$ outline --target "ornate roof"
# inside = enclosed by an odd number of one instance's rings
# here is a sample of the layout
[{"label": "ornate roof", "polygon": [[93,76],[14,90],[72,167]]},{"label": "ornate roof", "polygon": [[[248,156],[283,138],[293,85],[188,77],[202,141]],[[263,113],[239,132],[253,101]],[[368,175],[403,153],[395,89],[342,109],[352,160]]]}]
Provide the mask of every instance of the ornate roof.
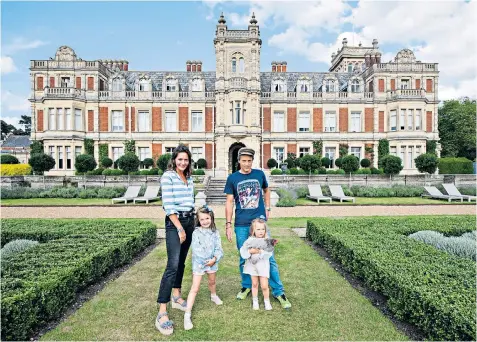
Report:
[{"label": "ornate roof", "polygon": [[125,77],[126,83],[126,90],[134,90],[136,79],[147,77],[151,78],[152,87],[152,91],[162,91],[163,82],[164,78],[172,77],[178,80],[179,86],[179,91],[189,91],[189,86],[190,80],[198,77],[205,79],[205,91],[215,91],[216,71],[208,72],[189,72],[155,71],[121,71],[120,73]]},{"label": "ornate roof", "polygon": [[288,91],[294,91],[295,88],[299,79],[303,79],[303,77],[308,77],[313,83],[313,92],[320,92],[323,84],[324,77],[334,77],[338,79],[339,85],[339,89],[342,90],[346,89],[348,82],[350,78],[357,75],[352,73],[316,72],[287,72],[283,73],[269,72],[260,72],[261,86],[261,92],[270,92],[273,79],[276,78],[280,78],[285,79],[287,83],[287,87]]}]

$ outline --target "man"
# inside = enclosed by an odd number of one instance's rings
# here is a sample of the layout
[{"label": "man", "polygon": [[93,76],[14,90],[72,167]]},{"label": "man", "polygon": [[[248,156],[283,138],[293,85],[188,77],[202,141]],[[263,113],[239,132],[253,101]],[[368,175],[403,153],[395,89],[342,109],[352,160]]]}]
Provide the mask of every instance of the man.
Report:
[{"label": "man", "polygon": [[[261,216],[268,220],[271,211],[270,204],[270,193],[265,175],[263,171],[252,168],[255,151],[250,148],[242,147],[238,153],[239,170],[228,177],[224,191],[227,195],[226,210],[226,235],[229,242],[232,242],[232,225],[233,207],[235,201],[235,229],[237,248],[239,250],[249,236],[249,229],[252,221]],[[281,304],[284,309],[291,309],[291,304],[285,296],[283,285],[280,279],[278,266],[273,255],[270,259],[270,275],[269,282],[273,295]],[[242,280],[242,290],[237,294],[237,299],[244,300],[251,291],[251,277],[243,272],[245,260],[240,257],[240,261],[239,268]]]}]

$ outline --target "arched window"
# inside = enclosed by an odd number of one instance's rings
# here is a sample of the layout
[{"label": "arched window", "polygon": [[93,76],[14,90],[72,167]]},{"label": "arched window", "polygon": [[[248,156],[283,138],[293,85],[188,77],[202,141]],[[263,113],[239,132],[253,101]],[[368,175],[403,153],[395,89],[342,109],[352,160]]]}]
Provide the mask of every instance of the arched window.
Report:
[{"label": "arched window", "polygon": [[245,67],[244,63],[244,59],[245,58],[241,57],[239,59],[239,71],[240,73],[244,73],[244,69]]},{"label": "arched window", "polygon": [[351,88],[351,92],[356,93],[354,92],[358,92],[360,91],[360,87],[359,80],[356,79],[352,81]]},{"label": "arched window", "polygon": [[119,78],[115,78],[114,80],[113,78],[112,85],[113,91],[122,91],[122,80]]},{"label": "arched window", "polygon": [[235,57],[233,57],[232,60],[232,72],[234,72],[235,74],[237,67],[237,62]]},{"label": "arched window", "polygon": [[329,79],[325,81],[325,92],[334,92],[335,90],[335,81],[331,79]]}]

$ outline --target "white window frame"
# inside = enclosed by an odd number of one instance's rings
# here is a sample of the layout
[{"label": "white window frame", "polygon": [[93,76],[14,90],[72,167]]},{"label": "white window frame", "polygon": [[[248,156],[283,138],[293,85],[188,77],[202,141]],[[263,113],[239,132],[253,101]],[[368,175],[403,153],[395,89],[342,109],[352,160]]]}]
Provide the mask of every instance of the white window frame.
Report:
[{"label": "white window frame", "polygon": [[360,161],[361,159],[361,149],[363,148],[354,146],[352,147],[350,147],[350,154],[356,156]]},{"label": "white window frame", "polygon": [[165,154],[172,154],[174,149],[176,148],[174,147],[165,147]]},{"label": "white window frame", "polygon": [[401,146],[400,149],[400,154],[399,156],[402,162],[403,167],[405,164],[405,156],[406,158],[405,154],[406,150],[405,146]]},{"label": "white window frame", "polygon": [[409,89],[410,81],[409,79],[405,78],[406,79],[401,79],[400,82],[400,89]]},{"label": "white window frame", "polygon": [[310,148],[308,147],[300,147],[299,150],[299,158],[301,158],[306,155],[310,154]]},{"label": "white window frame", "polygon": [[49,146],[49,154],[55,161],[55,169],[57,165],[56,164],[56,151],[55,146]]},{"label": "white window frame", "polygon": [[420,109],[416,109],[415,116],[415,130],[421,130],[422,125],[422,110]]},{"label": "white window frame", "polygon": [[237,60],[234,56],[231,61],[231,64],[232,72],[235,73],[237,72]]},{"label": "white window frame", "polygon": [[139,91],[149,91],[149,83],[148,81],[143,79],[144,80],[140,80],[139,85]]},{"label": "white window frame", "polygon": [[63,108],[57,108],[57,117],[56,115],[57,122],[56,124],[57,130],[64,130],[64,113]]},{"label": "white window frame", "polygon": [[80,146],[75,146],[75,157],[82,154],[82,147]]},{"label": "white window frame", "polygon": [[57,168],[60,169],[64,169],[66,164],[65,162],[64,155],[63,146],[57,146],[58,161],[58,165]]},{"label": "white window frame", "polygon": [[413,165],[413,146],[408,146],[407,149],[407,158],[408,156],[407,163],[407,168],[411,169],[411,168],[415,167]]},{"label": "white window frame", "polygon": [[402,109],[402,107],[400,110],[399,125],[401,131],[406,129],[406,121],[405,123],[406,117],[406,109]]},{"label": "white window frame", "polygon": [[191,112],[191,123],[192,121],[191,130],[194,132],[200,132],[204,131],[204,116],[202,111],[198,111],[194,110],[192,111]]},{"label": "white window frame", "polygon": [[56,115],[55,108],[48,108],[48,126],[49,130],[56,130]]},{"label": "white window frame", "polygon": [[238,65],[239,67],[239,71],[240,73],[244,73],[245,71],[245,64],[244,59],[245,58],[241,57],[240,56]]},{"label": "white window frame", "polygon": [[141,162],[145,160],[143,159],[150,158],[151,158],[151,151],[149,147],[138,147],[138,155],[139,159]]},{"label": "white window frame", "polygon": [[65,108],[65,130],[72,130],[72,124],[71,119],[72,121],[71,114],[71,108]]},{"label": "white window frame", "polygon": [[283,163],[285,158],[284,157],[284,151],[285,151],[284,147],[274,147],[274,155],[276,162],[277,160],[278,166],[279,168],[282,163]]},{"label": "white window frame", "polygon": [[203,160],[204,158],[204,156],[203,147],[191,147],[191,151],[192,159],[194,162],[194,168],[198,168],[197,163],[198,160],[202,158]]},{"label": "white window frame", "polygon": [[302,111],[304,112],[299,112],[298,119],[298,131],[303,132],[309,132],[310,130],[310,126],[311,116],[309,111]]},{"label": "white window frame", "polygon": [[74,121],[75,129],[76,131],[80,131],[83,130],[83,123],[82,110],[77,108],[75,108],[75,116]]},{"label": "white window frame", "polygon": [[120,78],[116,78],[112,80],[112,91],[123,91],[122,83],[122,79]]},{"label": "white window frame", "polygon": [[171,80],[166,80],[166,91],[169,92],[173,92],[178,91],[177,87],[178,88],[176,80],[170,79]]},{"label": "white window frame", "polygon": [[150,127],[150,114],[148,110],[138,110],[137,115],[138,120],[136,121],[138,122],[137,129],[138,132],[148,132],[151,130]]},{"label": "white window frame", "polygon": [[194,79],[192,82],[192,91],[197,92],[198,92],[202,91],[202,87],[201,82],[199,79]]},{"label": "white window frame", "polygon": [[361,118],[362,113],[357,111],[352,111],[350,115],[351,117],[351,127],[350,131],[353,132],[361,132],[362,130],[362,125]]},{"label": "white window frame", "polygon": [[414,123],[413,125],[414,117],[414,109],[408,109],[407,112],[407,130],[412,131],[414,128]]},{"label": "white window frame", "polygon": [[113,162],[116,162],[123,154],[124,156],[124,147],[112,147],[112,152]]},{"label": "white window frame", "polygon": [[397,131],[397,111],[395,110],[391,110],[390,113],[390,131]]},{"label": "white window frame", "polygon": [[168,132],[177,132],[177,112],[174,110],[166,110],[165,113],[165,131]]},{"label": "white window frame", "polygon": [[326,147],[325,145],[325,157],[329,158],[331,161],[330,167],[328,168],[333,168],[334,166],[334,162],[336,159],[336,147]]},{"label": "white window frame", "polygon": [[[73,163],[71,148],[71,146],[65,146],[65,156],[66,154],[65,163],[65,168],[68,170],[73,169],[74,166]],[[68,165],[68,159],[70,162],[69,168]]]},{"label": "white window frame", "polygon": [[353,71],[353,64],[351,63],[348,64],[347,72],[350,73]]},{"label": "white window frame", "polygon": [[274,133],[275,132],[285,132],[285,112],[283,111],[274,111],[273,122]]},{"label": "white window frame", "polygon": [[273,80],[272,91],[273,92],[285,92],[286,90],[285,82],[282,80],[275,80],[274,82]]},{"label": "white window frame", "polygon": [[335,80],[333,79],[326,79],[325,82],[325,92],[327,93],[331,92],[335,92]]},{"label": "white window frame", "polygon": [[352,79],[351,88],[351,92],[355,93],[360,92],[360,84],[359,80],[355,79],[353,81]]},{"label": "white window frame", "polygon": [[337,121],[336,112],[337,111],[326,111],[325,114],[325,132],[336,132]]},{"label": "white window frame", "polygon": [[233,109],[234,115],[233,120],[233,124],[242,124],[242,113],[243,107],[241,101],[234,101],[234,111]]},{"label": "white window frame", "polygon": [[397,156],[398,156],[397,153],[397,146],[391,146],[390,149],[390,155]]},{"label": "white window frame", "polygon": [[121,110],[112,110],[111,113],[111,119],[112,117],[111,124],[111,131],[114,132],[124,132],[125,129],[124,124],[124,112]]}]

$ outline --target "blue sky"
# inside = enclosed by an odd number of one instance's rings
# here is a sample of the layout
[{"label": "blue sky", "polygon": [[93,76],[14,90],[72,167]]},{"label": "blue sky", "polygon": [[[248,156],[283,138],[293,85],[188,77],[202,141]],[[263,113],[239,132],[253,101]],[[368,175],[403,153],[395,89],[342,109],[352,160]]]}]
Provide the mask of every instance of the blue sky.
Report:
[{"label": "blue sky", "polygon": [[[203,70],[215,71],[215,59],[213,41],[217,19],[223,10],[229,28],[237,29],[246,28],[251,12],[255,12],[261,31],[262,44],[261,71],[269,71],[272,60],[286,60],[290,71],[326,71],[329,66],[331,52],[340,47],[342,38],[347,36],[349,43],[369,45],[373,38],[378,38],[384,61],[390,61],[401,48],[408,47],[415,51],[417,59],[426,62],[438,62],[441,71],[440,98],[452,98],[458,96],[475,96],[476,71],[474,64],[476,49],[473,34],[476,28],[475,19],[469,17],[476,8],[475,1],[429,2],[347,2],[330,0],[301,2],[255,1],[225,2],[221,1],[191,2],[1,2],[1,51],[2,119],[13,124],[23,114],[29,114],[29,64],[31,59],[47,59],[54,56],[57,48],[63,44],[73,48],[78,56],[86,60],[103,59],[127,59],[131,70],[185,70],[186,59],[203,60]],[[466,54],[459,53],[466,46]]]}]

